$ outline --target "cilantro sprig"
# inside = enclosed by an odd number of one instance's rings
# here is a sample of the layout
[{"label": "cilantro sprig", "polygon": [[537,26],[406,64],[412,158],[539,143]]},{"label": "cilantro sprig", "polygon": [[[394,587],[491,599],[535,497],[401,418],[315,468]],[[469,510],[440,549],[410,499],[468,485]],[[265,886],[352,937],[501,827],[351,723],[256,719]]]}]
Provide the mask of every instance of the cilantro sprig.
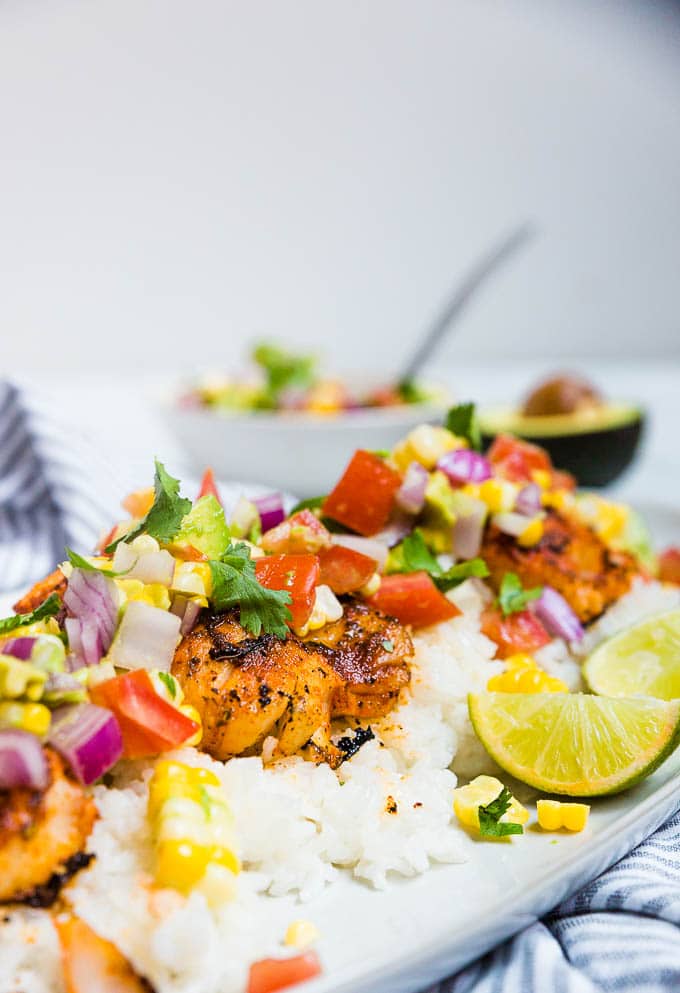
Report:
[{"label": "cilantro sprig", "polygon": [[273,634],[280,638],[285,638],[288,632],[287,623],[292,616],[288,607],[292,596],[286,591],[271,590],[262,586],[256,578],[255,565],[250,556],[248,546],[243,543],[231,543],[220,560],[209,561],[212,578],[212,591],[211,598],[214,608],[220,611],[238,607],[240,611],[240,622],[249,633],[257,637],[263,632]]},{"label": "cilantro sprig", "polygon": [[65,549],[68,559],[73,566],[84,571],[99,573],[106,577],[113,578],[120,576],[126,575],[129,570],[118,572],[103,567],[99,567],[95,565],[88,560],[71,549],[67,547]]},{"label": "cilantro sprig", "polygon": [[529,603],[539,598],[543,591],[543,587],[539,586],[528,589],[524,589],[518,575],[508,571],[504,576],[499,589],[498,602],[505,617],[525,610]]},{"label": "cilantro sprig", "polygon": [[263,369],[266,379],[265,393],[262,399],[262,407],[276,407],[280,395],[284,389],[294,387],[302,389],[309,387],[314,380],[316,361],[314,356],[306,355],[298,355],[284,350],[273,344],[262,342],[255,347],[252,354],[255,362]]},{"label": "cilantro sprig", "polygon": [[453,407],[448,411],[445,422],[445,427],[454,434],[467,440],[471,448],[477,451],[481,451],[481,433],[475,411],[475,403],[468,402]]},{"label": "cilantro sprig", "polygon": [[445,570],[427,545],[420,529],[416,529],[409,535],[392,551],[392,570],[407,573],[422,571],[427,572],[441,591],[445,592],[459,585],[468,578],[475,576],[483,578],[489,575],[489,570],[483,559],[477,558],[458,563]]},{"label": "cilantro sprig", "polygon": [[497,797],[487,805],[478,806],[479,827],[481,836],[486,837],[502,837],[524,833],[522,825],[511,822],[502,822],[501,818],[509,809],[512,799],[512,794],[504,785]]},{"label": "cilantro sprig", "polygon": [[33,624],[57,614],[61,608],[62,603],[61,599],[57,593],[52,593],[45,601],[32,611],[26,614],[16,614],[0,620],[0,635],[6,634],[20,627]]},{"label": "cilantro sprig", "polygon": [[112,552],[120,542],[128,543],[141,534],[147,534],[161,542],[170,542],[180,529],[183,518],[188,514],[192,506],[191,500],[179,496],[179,481],[171,476],[159,460],[155,458],[154,502],[147,514],[136,526],[107,546],[105,550],[108,553]]}]

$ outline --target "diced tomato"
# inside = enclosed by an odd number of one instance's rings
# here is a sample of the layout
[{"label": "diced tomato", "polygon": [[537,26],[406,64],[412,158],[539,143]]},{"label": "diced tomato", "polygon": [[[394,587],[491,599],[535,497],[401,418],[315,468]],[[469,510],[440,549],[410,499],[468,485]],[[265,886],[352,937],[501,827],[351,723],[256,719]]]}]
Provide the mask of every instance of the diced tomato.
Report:
[{"label": "diced tomato", "polygon": [[380,589],[367,601],[374,607],[406,624],[410,624],[414,627],[424,627],[460,615],[460,610],[439,591],[427,572],[420,571],[407,574],[396,574],[382,577]]},{"label": "diced tomato", "polygon": [[213,468],[209,467],[204,472],[197,497],[199,499],[207,495],[212,495],[222,507],[223,506],[214,478]]},{"label": "diced tomato", "polygon": [[660,554],[659,559],[659,579],[664,582],[680,584],[680,547],[669,547]]},{"label": "diced tomato", "polygon": [[550,484],[552,489],[562,489],[573,490],[576,485],[575,479],[570,473],[554,469],[549,454],[543,449],[536,445],[509,435],[501,434],[496,437],[487,454],[496,474],[505,479],[517,483],[533,481],[532,473],[535,469],[550,473]]},{"label": "diced tomato", "polygon": [[272,993],[276,991],[313,978],[319,975],[322,971],[318,956],[313,952],[307,952],[293,957],[282,959],[269,958],[254,962],[250,967],[247,993]]},{"label": "diced tomato", "polygon": [[61,948],[63,976],[67,993],[145,993],[149,988],[147,983],[138,977],[127,960],[113,943],[101,937],[82,920],[76,916],[67,917],[59,913],[53,919]]},{"label": "diced tomato", "polygon": [[370,536],[378,532],[387,522],[394,504],[395,495],[401,483],[400,475],[384,462],[382,458],[368,451],[358,450],[352,458],[343,475],[323,504],[323,514],[363,536]]},{"label": "diced tomato", "polygon": [[109,531],[101,537],[96,547],[96,552],[100,554],[104,553],[105,549],[114,541],[119,524],[115,524]]},{"label": "diced tomato", "polygon": [[396,406],[403,403],[403,398],[399,391],[393,386],[383,386],[377,388],[370,393],[367,399],[368,405],[382,407]]},{"label": "diced tomato", "polygon": [[155,690],[148,672],[143,668],[120,675],[94,686],[90,690],[91,701],[112,711],[117,719],[122,733],[124,749],[123,754],[126,758],[141,758],[155,755],[179,746],[193,736],[199,729],[199,725],[162,698]]},{"label": "diced tomato", "polygon": [[257,559],[255,563],[256,576],[261,585],[273,590],[286,590],[291,596],[291,602],[288,606],[292,615],[291,626],[298,628],[303,627],[311,615],[315,599],[315,590],[319,579],[320,569],[318,556],[310,554],[278,554]]},{"label": "diced tomato", "polygon": [[319,551],[320,571],[320,583],[328,585],[336,594],[340,595],[353,592],[364,586],[377,570],[377,562],[372,558],[349,548],[339,545],[335,545]]},{"label": "diced tomato", "polygon": [[141,489],[128,494],[122,502],[123,508],[135,519],[145,517],[153,504],[155,496],[155,492],[153,487]]},{"label": "diced tomato", "polygon": [[261,547],[269,553],[314,553],[330,545],[331,541],[330,533],[317,517],[308,509],[303,509],[264,534],[260,543]]},{"label": "diced tomato", "polygon": [[489,606],[483,611],[481,628],[483,633],[497,645],[497,658],[504,659],[516,653],[532,653],[550,642],[550,636],[539,619],[532,612],[526,610],[503,617],[501,610],[493,606]]}]

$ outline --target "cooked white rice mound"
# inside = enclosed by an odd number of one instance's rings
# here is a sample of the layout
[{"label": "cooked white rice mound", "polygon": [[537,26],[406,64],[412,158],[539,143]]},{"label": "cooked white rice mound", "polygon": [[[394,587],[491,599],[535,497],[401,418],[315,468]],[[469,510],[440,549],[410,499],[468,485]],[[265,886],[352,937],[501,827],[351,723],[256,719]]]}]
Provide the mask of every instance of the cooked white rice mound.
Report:
[{"label": "cooked white rice mound", "polygon": [[[295,758],[264,769],[259,758],[241,758],[222,764],[193,749],[180,750],[171,757],[211,768],[220,778],[235,818],[235,831],[243,864],[235,900],[218,912],[210,910],[199,893],[186,900],[172,891],[156,891],[151,884],[152,852],[146,816],[147,784],[153,763],[128,763],[121,766],[115,789],[95,788],[100,815],[89,845],[97,857],[89,870],[79,873],[68,891],[74,910],[99,933],[113,941],[160,993],[241,993],[250,961],[282,953],[281,942],[287,922],[305,913],[294,910],[294,902],[314,899],[344,871],[370,885],[383,888],[390,873],[409,877],[426,871],[432,863],[461,861],[460,830],[452,819],[453,766],[460,775],[473,776],[491,764],[469,725],[466,694],[484,689],[489,678],[503,667],[494,660],[494,645],[481,634],[479,620],[485,597],[479,585],[469,580],[450,595],[464,614],[416,635],[411,690],[405,702],[390,716],[372,725],[376,736],[336,772]],[[63,993],[57,941],[46,913],[12,910],[0,933],[0,990],[16,993]],[[638,584],[587,635],[588,646],[646,615],[680,604],[680,593],[654,583]],[[572,685],[579,679],[578,667],[564,642],[554,641],[540,652],[540,664]]]}]

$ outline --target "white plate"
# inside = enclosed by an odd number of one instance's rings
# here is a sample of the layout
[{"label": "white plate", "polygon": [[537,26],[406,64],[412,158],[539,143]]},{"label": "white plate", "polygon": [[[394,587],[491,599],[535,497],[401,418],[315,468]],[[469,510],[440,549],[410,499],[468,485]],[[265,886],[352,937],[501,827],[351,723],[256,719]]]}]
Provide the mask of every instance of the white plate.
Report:
[{"label": "white plate", "polygon": [[[393,879],[384,891],[376,891],[344,875],[310,903],[298,905],[288,898],[271,901],[271,915],[281,920],[281,930],[295,917],[313,920],[322,934],[318,948],[325,974],[304,986],[305,993],[413,993],[466,965],[507,937],[529,925],[626,854],[667,819],[680,802],[680,749],[649,779],[622,795],[593,801],[588,829],[577,835],[543,833],[529,828],[523,836],[495,843],[460,835],[467,861],[458,865],[437,866],[413,880]],[[659,545],[680,539],[680,512],[660,506],[641,507]]]}]

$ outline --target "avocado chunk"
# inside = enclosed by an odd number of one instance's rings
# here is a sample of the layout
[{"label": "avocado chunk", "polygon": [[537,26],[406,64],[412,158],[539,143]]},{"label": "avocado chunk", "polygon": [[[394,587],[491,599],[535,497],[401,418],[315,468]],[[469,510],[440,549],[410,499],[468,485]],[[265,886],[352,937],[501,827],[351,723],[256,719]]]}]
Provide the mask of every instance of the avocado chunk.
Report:
[{"label": "avocado chunk", "polygon": [[229,545],[230,533],[225,517],[223,508],[211,493],[196,501],[191,510],[183,519],[181,527],[173,542],[179,545],[190,545],[211,559],[219,559]]}]

